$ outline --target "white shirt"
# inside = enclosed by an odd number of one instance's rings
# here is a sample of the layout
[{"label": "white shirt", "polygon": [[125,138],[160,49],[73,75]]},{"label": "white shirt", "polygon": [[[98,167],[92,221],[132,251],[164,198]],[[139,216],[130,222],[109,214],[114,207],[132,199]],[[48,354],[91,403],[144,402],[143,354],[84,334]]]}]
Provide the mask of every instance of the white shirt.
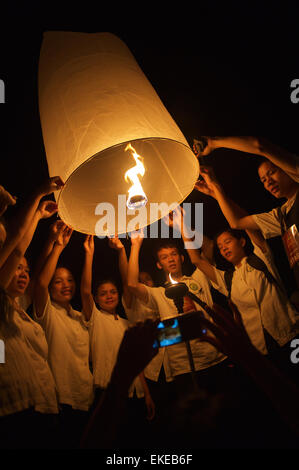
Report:
[{"label": "white shirt", "polygon": [[13,320],[9,330],[3,337],[5,345],[5,363],[0,365],[0,416],[18,412],[33,407],[37,411],[43,413],[58,413],[57,397],[54,379],[47,361],[48,355],[48,346],[42,328],[27,315],[25,311],[15,311],[13,315]]},{"label": "white shirt", "polygon": [[[98,309],[94,303],[91,319],[88,324],[90,339],[91,356],[92,360],[94,383],[95,387],[107,388],[110,381],[111,375],[115,365],[119,348],[125,332],[129,325],[128,321],[120,317]],[[144,396],[143,388],[138,377],[137,377],[129,389],[129,397],[133,396],[135,389],[138,398]]]},{"label": "white shirt", "polygon": [[[266,239],[282,235],[281,230],[281,225],[279,215],[278,208],[275,208],[268,212],[257,214],[253,214],[252,216],[254,220],[259,227],[263,235]],[[286,203],[281,206],[282,215],[286,215],[291,209],[295,201],[298,192],[296,192],[293,197],[289,199]]]},{"label": "white shirt", "polygon": [[87,411],[93,400],[93,379],[89,367],[89,336],[87,328],[84,323],[83,315],[79,312],[71,308],[69,312],[64,308],[53,302],[48,298],[44,311],[41,317],[36,316],[35,306],[34,309],[34,316],[44,329],[49,348],[49,362],[55,381],[57,389],[59,403],[71,405],[74,409]]},{"label": "white shirt", "polygon": [[[217,364],[227,358],[213,346],[206,342],[195,339],[190,341],[195,370],[201,370]],[[164,355],[167,355],[170,367],[171,377],[185,373],[189,373],[191,370],[185,343],[175,344],[161,349]],[[173,301],[166,297],[164,287],[151,287],[145,286],[148,292],[149,297],[147,305],[154,309],[158,309],[161,319],[170,318],[179,315]],[[196,268],[191,277],[183,276],[180,281],[186,283],[190,291],[210,306],[213,304],[212,297],[210,291],[210,282],[204,274]],[[211,321],[213,320],[204,312],[205,317]],[[199,305],[195,304],[196,308],[200,309]]]},{"label": "white shirt", "polygon": [[[158,380],[162,365],[164,366],[165,377],[167,381],[172,381],[173,379],[170,368],[168,357],[164,350],[166,348],[159,348],[157,355],[151,360],[144,370],[145,377],[153,381],[158,381]],[[148,318],[152,319],[157,318],[157,310],[147,306],[139,300],[136,296],[132,296],[132,303],[130,309],[126,304],[124,298],[122,298],[122,302],[127,316],[130,322],[130,323],[134,324],[138,321],[144,321]]]},{"label": "white shirt", "polygon": [[[235,267],[232,280],[231,291],[231,299],[239,309],[245,328],[252,343],[262,354],[267,354],[267,350],[264,335],[263,328],[282,346],[294,337],[299,331],[299,314],[289,302],[283,288],[279,289],[276,284],[269,282],[263,272],[252,267],[248,263],[246,257],[242,259],[240,267]],[[270,271],[275,277],[276,271],[270,251],[268,253],[264,253],[254,244],[254,253],[264,261]],[[217,282],[212,285],[227,297],[228,293],[224,277],[224,272],[214,267],[213,267]]]},{"label": "white shirt", "polygon": [[[278,213],[278,209],[274,207],[274,209],[268,212],[257,214],[253,214],[252,216],[255,222],[259,227],[263,234],[266,239],[271,238],[277,236],[281,236],[281,225]],[[288,201],[281,206],[282,215],[286,215],[291,209],[295,201],[298,191]],[[298,162],[296,167],[297,171],[297,175],[286,172],[294,181],[299,182],[299,164]],[[299,160],[297,156],[295,156],[298,160]]]}]

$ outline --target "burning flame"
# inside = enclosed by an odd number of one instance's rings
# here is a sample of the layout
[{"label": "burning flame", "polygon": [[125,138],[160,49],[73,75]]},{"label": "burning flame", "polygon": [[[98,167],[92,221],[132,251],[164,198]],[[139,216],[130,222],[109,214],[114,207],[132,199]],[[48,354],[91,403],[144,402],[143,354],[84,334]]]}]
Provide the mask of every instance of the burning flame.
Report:
[{"label": "burning flame", "polygon": [[171,283],[173,284],[177,284],[178,282],[172,279],[170,272],[169,274],[169,278]]},{"label": "burning flame", "polygon": [[138,176],[139,174],[142,178],[145,173],[145,168],[142,162],[142,157],[136,153],[136,151],[130,143],[126,146],[125,151],[130,150],[135,160],[136,165],[128,170],[125,174],[124,178],[127,183],[131,182],[132,186],[129,188],[128,193],[127,207],[130,209],[137,208],[143,206],[147,203],[147,198],[145,194],[139,179]]}]

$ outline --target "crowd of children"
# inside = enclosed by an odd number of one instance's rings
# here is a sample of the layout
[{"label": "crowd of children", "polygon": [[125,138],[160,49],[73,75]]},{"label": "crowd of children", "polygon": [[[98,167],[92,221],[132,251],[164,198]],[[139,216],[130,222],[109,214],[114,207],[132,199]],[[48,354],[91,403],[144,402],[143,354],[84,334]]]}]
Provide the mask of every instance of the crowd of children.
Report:
[{"label": "crowd of children", "polygon": [[[192,295],[184,295],[181,312],[165,292],[165,285],[156,286],[150,274],[139,269],[143,235],[141,231],[131,234],[130,256],[117,235],[109,240],[109,247],[117,252],[122,288],[120,292],[115,279],[103,277],[96,285],[93,281],[93,266],[97,259],[93,235],[86,235],[83,243],[84,261],[81,277],[81,312],[72,307],[76,286],[73,274],[59,262],[66,245],[71,245],[72,229],[58,219],[51,224],[47,241],[37,260],[32,274],[25,255],[40,220],[52,217],[57,211],[57,205],[46,197],[64,186],[59,176],[50,179],[37,189],[8,225],[5,219],[6,209],[19,203],[4,188],[0,186],[0,338],[5,346],[5,361],[0,364],[0,448],[71,448],[140,447],[230,447],[293,446],[299,437],[299,416],[296,395],[299,382],[299,367],[290,360],[293,345],[299,345],[299,158],[266,141],[251,137],[203,137],[201,148],[195,147],[194,152],[201,157],[200,178],[194,188],[216,199],[228,225],[210,241],[205,235],[202,249],[188,249],[183,253],[172,239],[160,239],[153,254],[165,280],[184,283]],[[212,169],[202,163],[207,154],[220,147],[229,148],[261,157],[258,174],[265,188],[276,198],[286,198],[285,204],[267,213],[250,215],[227,197]],[[157,325],[161,320],[201,309],[205,330],[199,330],[193,339],[164,347],[157,347],[156,336]],[[282,236],[290,262],[289,285],[285,286],[266,239],[278,235]],[[192,238],[182,209],[177,208],[168,219],[169,225],[179,230],[185,243]],[[230,266],[226,271],[219,269],[211,251],[212,245]],[[183,273],[183,262],[187,252],[195,269],[189,277]],[[221,306],[215,304],[215,289],[221,293]],[[117,314],[120,302],[124,308],[126,319]]]}]

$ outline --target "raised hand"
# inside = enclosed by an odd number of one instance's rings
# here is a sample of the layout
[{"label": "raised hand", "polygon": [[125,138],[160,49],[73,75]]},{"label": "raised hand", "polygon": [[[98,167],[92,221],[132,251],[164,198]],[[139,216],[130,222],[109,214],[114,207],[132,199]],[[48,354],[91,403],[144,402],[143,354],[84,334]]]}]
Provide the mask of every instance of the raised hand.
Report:
[{"label": "raised hand", "polygon": [[175,229],[180,231],[182,233],[184,225],[184,221],[185,213],[184,209],[180,206],[177,206],[173,211],[163,218],[163,220],[166,224]]},{"label": "raised hand", "polygon": [[41,201],[39,205],[37,210],[40,218],[43,219],[49,218],[57,212],[58,208],[56,203],[52,201]]},{"label": "raised hand", "polygon": [[156,330],[158,321],[152,322],[154,321],[148,319],[144,323],[140,322],[135,325],[128,328],[125,333],[119,349],[117,359],[113,373],[110,381],[116,383],[118,387],[123,387],[128,388],[135,378],[139,375],[158,352],[158,349],[153,346],[157,336]]},{"label": "raised hand", "polygon": [[121,241],[118,237],[118,235],[115,235],[115,236],[108,239],[108,241],[109,247],[118,251],[123,249],[124,246]]},{"label": "raised hand", "polygon": [[195,184],[195,189],[205,194],[214,198],[216,197],[215,192],[216,187],[220,187],[220,185],[216,178],[215,174],[212,168],[210,167],[201,165],[200,168],[200,173],[201,179],[198,180]]},{"label": "raised hand", "polygon": [[209,155],[216,147],[214,140],[216,140],[217,139],[210,137],[206,136],[202,136],[198,138],[200,139],[194,139],[193,148],[195,155],[198,157]]},{"label": "raised hand", "polygon": [[10,205],[14,205],[16,202],[16,198],[11,195],[4,187],[0,185],[0,217],[5,212],[9,204]]},{"label": "raised hand", "polygon": [[61,220],[57,220],[50,226],[50,230],[49,237],[53,242],[56,242],[61,232],[66,226],[66,224]]},{"label": "raised hand", "polygon": [[51,193],[60,189],[64,186],[64,183],[60,177],[61,176],[56,176],[50,178],[42,184],[40,188],[40,192],[42,195],[46,195],[51,194]]},{"label": "raised hand", "polygon": [[143,229],[140,229],[140,230],[132,232],[131,233],[131,242],[132,246],[137,246],[141,247],[142,243],[143,243],[144,235]]},{"label": "raised hand", "polygon": [[94,252],[94,236],[92,235],[87,235],[86,237],[83,245],[85,250],[86,254],[93,256]]},{"label": "raised hand", "polygon": [[198,179],[200,180],[196,181],[194,188],[200,192],[209,196],[215,198],[215,193],[213,189],[207,185],[206,181],[203,179]]},{"label": "raised hand", "polygon": [[212,337],[207,335],[202,336],[201,340],[206,341],[215,346],[219,350],[236,362],[246,359],[251,352],[255,350],[244,327],[241,316],[236,306],[230,301],[229,302],[231,312],[224,309],[215,303],[212,309],[208,307],[206,309],[209,314],[214,321],[213,323],[204,318],[202,320],[203,326],[207,327],[216,337]]},{"label": "raised hand", "polygon": [[60,232],[57,239],[56,243],[62,247],[65,248],[69,242],[70,239],[73,232],[73,229],[72,229],[66,225],[65,226]]}]

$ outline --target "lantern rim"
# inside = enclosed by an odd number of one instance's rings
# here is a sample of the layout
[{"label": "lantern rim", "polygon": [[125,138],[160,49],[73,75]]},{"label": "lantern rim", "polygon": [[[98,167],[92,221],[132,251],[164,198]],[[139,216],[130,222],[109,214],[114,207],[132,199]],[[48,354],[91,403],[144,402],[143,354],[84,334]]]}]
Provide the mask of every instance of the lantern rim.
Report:
[{"label": "lantern rim", "polygon": [[[74,175],[80,171],[86,164],[96,157],[100,155],[122,146],[125,147],[129,143],[133,144],[142,141],[166,141],[175,143],[180,145],[184,147],[189,151],[190,151],[196,162],[196,177],[194,177],[194,183],[197,181],[199,176],[199,163],[197,158],[190,146],[178,140],[165,137],[154,136],[152,137],[145,137],[127,140],[105,148],[94,154],[83,162],[69,175],[64,183],[64,187],[60,191],[57,197],[56,201],[58,206],[58,210],[57,215],[63,220],[61,216],[61,212],[59,210],[59,204],[66,188],[68,184]],[[98,236],[92,232],[85,229],[79,230],[70,224],[72,223],[67,223],[68,226],[75,231],[88,235],[93,235]],[[190,195],[194,188],[194,184],[193,185],[183,198],[180,198],[176,207],[178,206]],[[119,235],[127,234],[132,232],[123,231],[121,231],[117,234]],[[161,215],[154,221],[156,222],[162,219],[165,215]],[[139,228],[142,229],[145,227],[149,226],[152,224],[147,224]],[[104,237],[104,235],[98,237],[100,238]]]}]

